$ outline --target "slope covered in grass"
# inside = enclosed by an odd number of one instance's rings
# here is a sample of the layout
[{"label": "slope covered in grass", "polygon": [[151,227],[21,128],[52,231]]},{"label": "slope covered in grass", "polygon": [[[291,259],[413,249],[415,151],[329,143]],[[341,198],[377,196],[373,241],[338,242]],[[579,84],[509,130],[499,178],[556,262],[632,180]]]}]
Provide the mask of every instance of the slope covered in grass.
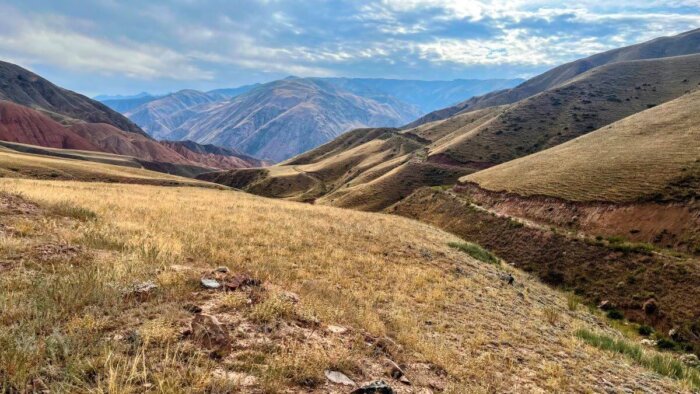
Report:
[{"label": "slope covered in grass", "polygon": [[[384,129],[366,129],[354,131],[318,148],[282,163],[279,167],[287,167],[290,171],[268,172],[266,176],[255,179],[255,186],[240,181],[248,172],[233,172],[223,176],[205,178],[230,185],[235,183],[247,191],[272,197],[282,197],[300,200],[315,200],[320,203],[366,210],[380,210],[404,198],[419,187],[454,184],[459,177],[556,146],[630,116],[670,101],[695,90],[700,82],[698,71],[700,54],[665,58],[615,63],[595,68],[579,75],[569,82],[513,104],[462,113],[446,119],[424,124],[408,130]],[[295,169],[300,171],[296,178],[275,179],[275,173],[289,173]],[[269,188],[267,184],[275,184],[275,191]],[[281,185],[289,185],[289,190],[285,191]]]},{"label": "slope covered in grass", "polygon": [[547,150],[466,176],[462,180],[476,183],[487,190],[511,192],[526,196],[541,195],[557,197],[572,201],[602,201],[625,202],[641,200],[688,200],[698,196],[700,189],[700,90],[662,105],[626,118],[594,132]]},{"label": "slope covered in grass", "polygon": [[[140,183],[164,185],[192,185],[210,187],[218,186],[195,180],[146,169],[143,165],[156,165],[156,163],[142,162],[132,157],[98,152],[47,148],[2,142],[3,149],[0,153],[0,176],[10,178],[51,179],[72,180],[100,182]],[[163,172],[167,168],[158,168]]]},{"label": "slope covered in grass", "polygon": [[437,120],[445,119],[461,112],[470,111],[496,106],[514,103],[570,81],[580,75],[593,68],[615,63],[622,62],[678,56],[700,53],[700,28],[669,37],[661,37],[635,45],[614,49],[558,66],[546,72],[528,80],[514,88],[494,92],[469,99],[453,106],[441,109],[428,114],[408,125],[409,128]]},{"label": "slope covered in grass", "polygon": [[[181,391],[194,392],[344,392],[351,388],[332,384],[324,376],[324,370],[340,371],[358,383],[383,378],[400,394],[426,389],[449,392],[580,392],[619,389],[632,391],[681,392],[688,389],[687,383],[666,378],[592,348],[574,336],[580,327],[618,335],[585,310],[571,310],[563,296],[508,266],[485,264],[447,245],[460,239],[431,227],[403,218],[265,199],[235,192],[195,188],[162,188],[152,186],[0,179],[1,189],[24,196],[1,194],[0,281],[0,384],[6,390],[29,387],[34,391],[107,392]],[[187,332],[198,308],[219,322],[217,330],[227,331],[233,340],[213,351],[194,326]],[[246,274],[234,291],[205,290],[199,279],[211,275],[226,278]],[[387,376],[387,357],[399,363],[412,386],[405,385]],[[150,282],[157,286],[133,296],[134,286]],[[513,286],[503,279],[507,271],[516,278]]]}]

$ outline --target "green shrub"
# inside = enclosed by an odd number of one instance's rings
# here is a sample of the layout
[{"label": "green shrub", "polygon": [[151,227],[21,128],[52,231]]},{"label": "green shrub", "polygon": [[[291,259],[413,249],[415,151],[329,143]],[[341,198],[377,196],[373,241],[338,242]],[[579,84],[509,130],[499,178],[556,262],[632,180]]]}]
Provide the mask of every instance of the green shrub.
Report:
[{"label": "green shrub", "polygon": [[637,243],[627,242],[621,237],[617,236],[607,237],[608,245],[612,250],[622,252],[626,254],[629,253],[635,253],[650,254],[654,249],[653,245],[646,243]]},{"label": "green shrub", "polygon": [[670,339],[665,338],[661,338],[657,340],[657,347],[661,349],[670,350],[676,349],[678,344],[674,341]]},{"label": "green shrub", "polygon": [[608,318],[615,320],[621,320],[625,317],[624,316],[619,310],[613,309],[609,311],[606,314]]},{"label": "green shrub", "polygon": [[520,228],[524,227],[524,223],[521,222],[513,219],[509,219],[509,224],[510,222],[511,227],[516,228]]},{"label": "green shrub", "polygon": [[457,243],[459,242],[449,242],[448,246],[459,250],[468,254],[476,259],[486,263],[493,264],[500,264],[500,259],[487,250],[476,244],[469,242]]},{"label": "green shrub", "polygon": [[643,336],[648,336],[652,334],[654,329],[649,326],[645,325],[642,325],[638,327],[638,333]]},{"label": "green shrub", "polygon": [[619,244],[624,242],[624,240],[622,237],[618,236],[611,236],[607,238],[607,239],[610,244]]}]

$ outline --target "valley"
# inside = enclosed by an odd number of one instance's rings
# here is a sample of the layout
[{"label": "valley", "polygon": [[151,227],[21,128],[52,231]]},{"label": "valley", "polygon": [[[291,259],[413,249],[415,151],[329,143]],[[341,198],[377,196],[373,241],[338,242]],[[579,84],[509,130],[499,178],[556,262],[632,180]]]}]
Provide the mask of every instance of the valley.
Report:
[{"label": "valley", "polygon": [[[28,22],[16,15],[0,37],[0,64],[0,393],[324,393],[343,394],[580,393],[700,393],[700,33],[691,14],[665,14],[660,10],[693,10],[693,4],[607,5],[615,13],[591,19],[600,6],[582,2],[577,10],[536,6],[421,2],[341,3],[331,13],[322,2],[285,8],[283,2],[252,2],[227,13],[205,1],[181,15],[175,11],[191,2],[171,2],[164,9],[142,6],[143,15],[127,12],[125,4],[109,3],[114,16],[129,15],[129,23],[119,22],[117,40],[92,21],[70,18],[108,5],[84,4],[84,9],[34,17],[43,24],[22,40],[8,38]],[[330,28],[310,24],[317,10],[324,18],[353,11]],[[651,15],[662,20],[643,31],[631,29]],[[237,44],[220,53],[205,44],[210,40]],[[95,99],[49,82],[49,78],[88,93]],[[205,26],[186,22],[199,15],[210,15]],[[381,47],[370,39],[371,31],[382,33]],[[544,33],[568,25],[568,35]],[[134,22],[156,13],[153,25]],[[585,39],[604,24],[607,31]]]},{"label": "valley", "polygon": [[232,89],[217,89],[206,93],[194,90],[184,90],[161,97],[150,96],[119,100],[105,100],[106,104],[121,112],[157,139],[189,140],[239,149],[250,155],[279,162],[314,148],[354,128],[370,126],[399,126],[409,122],[424,113],[455,102],[461,98],[513,86],[521,80],[480,80],[424,81],[340,78],[307,78],[289,77],[282,80]]}]

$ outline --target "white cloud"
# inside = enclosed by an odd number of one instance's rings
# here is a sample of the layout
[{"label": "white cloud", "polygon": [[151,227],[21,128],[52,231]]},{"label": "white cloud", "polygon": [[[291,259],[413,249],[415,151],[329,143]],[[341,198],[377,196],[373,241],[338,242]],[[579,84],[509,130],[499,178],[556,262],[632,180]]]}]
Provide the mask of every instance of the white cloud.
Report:
[{"label": "white cloud", "polygon": [[0,30],[0,55],[5,58],[20,58],[32,64],[47,64],[71,70],[97,72],[104,74],[122,74],[130,77],[147,79],[158,78],[169,78],[183,80],[213,79],[213,74],[194,65],[188,57],[165,47],[131,42],[127,40],[109,40],[97,38],[71,29],[68,22],[60,18],[39,18],[29,19],[10,9],[3,9],[3,13],[11,17],[6,18]]},{"label": "white cloud", "polygon": [[448,62],[467,66],[474,65],[524,65],[528,66],[553,65],[573,56],[588,55],[596,53],[612,48],[598,42],[593,38],[578,40],[575,46],[571,45],[573,37],[555,36],[542,37],[529,35],[526,30],[515,29],[513,30],[505,31],[503,35],[487,40],[474,40],[442,39],[431,42],[417,44],[412,47],[422,59],[434,62]]}]

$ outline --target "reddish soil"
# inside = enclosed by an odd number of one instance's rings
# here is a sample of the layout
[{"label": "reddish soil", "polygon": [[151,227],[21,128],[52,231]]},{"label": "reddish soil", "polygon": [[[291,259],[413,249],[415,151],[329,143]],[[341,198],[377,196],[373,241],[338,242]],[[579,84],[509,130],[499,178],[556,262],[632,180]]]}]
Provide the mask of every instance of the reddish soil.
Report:
[{"label": "reddish soil", "polygon": [[654,202],[645,202],[622,204],[603,202],[572,202],[553,197],[539,196],[525,197],[510,193],[487,191],[471,183],[454,188],[468,194],[475,203],[503,215],[524,218],[543,225],[560,227],[585,233],[593,236],[614,237],[621,237],[633,242],[645,242],[664,248],[670,248],[683,252],[700,253],[700,201],[658,203]]},{"label": "reddish soil", "polygon": [[[447,193],[424,188],[389,209],[390,213],[398,214],[438,226],[469,241],[475,242],[490,250],[511,264],[536,275],[549,284],[574,291],[592,304],[606,299],[631,320],[651,325],[664,334],[674,327],[679,327],[679,338],[693,346],[696,352],[700,352],[700,286],[700,261],[689,259],[678,259],[654,253],[618,252],[603,244],[588,242],[540,227],[527,226],[470,205],[468,195]],[[644,302],[652,298],[658,302],[659,310],[652,314],[646,314],[642,309]]]},{"label": "reddish soil", "polygon": [[98,147],[87,139],[64,127],[38,111],[7,101],[0,100],[0,140],[57,148],[99,151]]},{"label": "reddish soil", "polygon": [[100,151],[122,155],[135,157],[143,160],[179,164],[195,165],[196,164],[171,149],[148,137],[135,133],[123,131],[111,125],[104,123],[83,123],[70,126],[70,130],[86,139],[90,140],[98,147]]},{"label": "reddish soil", "polygon": [[243,168],[259,167],[265,164],[264,162],[244,155],[226,154],[228,155],[205,152],[196,152],[187,148],[183,143],[170,141],[161,141],[160,143],[184,157],[192,162],[212,168],[224,170],[229,170]]}]

